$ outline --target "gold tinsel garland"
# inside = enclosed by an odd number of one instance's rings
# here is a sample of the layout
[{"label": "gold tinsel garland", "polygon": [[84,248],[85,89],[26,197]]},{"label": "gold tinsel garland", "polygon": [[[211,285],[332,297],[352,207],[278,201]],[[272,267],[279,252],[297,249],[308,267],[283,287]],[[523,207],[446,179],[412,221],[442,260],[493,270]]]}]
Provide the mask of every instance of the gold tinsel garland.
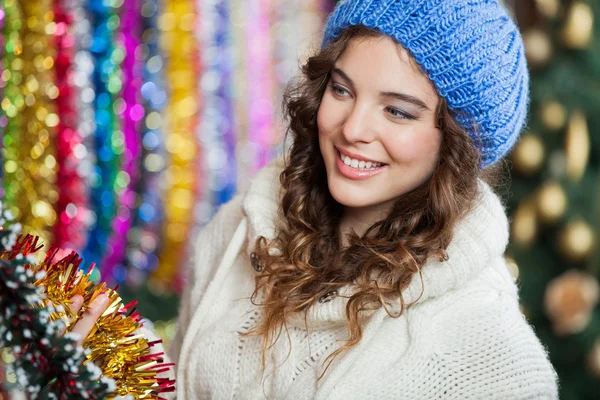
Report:
[{"label": "gold tinsel garland", "polygon": [[4,62],[2,78],[8,86],[6,96],[2,101],[2,107],[8,119],[7,132],[8,140],[4,140],[4,176],[7,202],[16,218],[29,232],[39,235],[45,242],[52,239],[51,229],[56,220],[54,206],[59,196],[56,188],[57,166],[55,142],[56,128],[59,122],[54,101],[58,95],[58,89],[54,83],[54,67],[56,52],[52,44],[54,14],[51,0],[6,0],[4,5],[7,9],[7,32],[11,50],[7,52],[11,63]]},{"label": "gold tinsel garland", "polygon": [[[43,262],[36,264],[27,264],[26,267],[34,272],[45,271],[45,276],[35,282],[36,286],[43,288],[46,296],[44,303],[38,307],[47,307],[51,302],[58,311],[50,313],[52,320],[63,319],[69,332],[95,298],[104,293],[110,298],[109,306],[97,321],[94,328],[83,341],[82,346],[91,350],[84,363],[93,362],[99,366],[104,376],[115,380],[116,385],[115,396],[132,396],[136,399],[160,399],[159,393],[173,392],[175,381],[157,376],[168,371],[175,364],[162,362],[164,353],[151,353],[151,348],[162,341],[149,341],[137,330],[141,327],[140,316],[135,310],[136,300],[124,306],[121,298],[115,289],[106,288],[106,283],[94,284],[90,278],[94,265],[85,274],[79,269],[82,259],[74,252],[58,261],[54,261],[59,249],[51,246]],[[1,255],[5,259],[10,259],[19,254],[30,254],[39,250],[42,246],[38,244],[38,237],[28,235],[19,237],[12,251]],[[77,295],[83,296],[84,302],[80,311],[75,314],[70,310],[71,299]]]}]

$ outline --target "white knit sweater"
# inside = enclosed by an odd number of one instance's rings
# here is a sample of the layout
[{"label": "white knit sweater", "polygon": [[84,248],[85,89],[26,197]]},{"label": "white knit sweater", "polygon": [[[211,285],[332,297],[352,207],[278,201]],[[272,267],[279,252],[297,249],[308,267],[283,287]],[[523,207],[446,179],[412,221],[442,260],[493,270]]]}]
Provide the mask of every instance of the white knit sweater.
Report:
[{"label": "white knit sweater", "polygon": [[318,380],[324,358],[346,339],[345,301],[342,295],[312,306],[307,314],[307,327],[302,316],[293,317],[289,322],[289,340],[285,332],[269,354],[266,371],[261,379],[261,338],[240,336],[256,323],[262,313],[249,302],[256,273],[251,264],[250,255],[256,236],[273,237],[278,204],[280,159],[259,172],[246,192],[222,207],[210,223],[202,229],[195,241],[195,263],[189,273],[180,311],[177,334],[170,352],[177,364],[177,399],[387,399],[557,399],[557,377],[544,348],[519,310],[518,289],[506,267],[503,256],[508,239],[508,224],[503,206],[487,185],[480,184],[480,198],[476,206],[456,227],[446,262],[430,261],[422,268],[424,288],[417,274],[404,293],[405,301],[410,302],[422,295],[400,318],[392,318],[382,309],[373,313],[366,322],[362,341],[354,348],[338,356],[322,379]]}]

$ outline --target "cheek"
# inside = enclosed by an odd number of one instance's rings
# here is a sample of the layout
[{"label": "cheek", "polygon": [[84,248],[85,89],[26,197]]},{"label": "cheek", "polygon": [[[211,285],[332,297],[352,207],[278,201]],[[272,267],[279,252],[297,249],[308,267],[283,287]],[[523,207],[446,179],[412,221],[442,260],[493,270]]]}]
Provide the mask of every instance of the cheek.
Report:
[{"label": "cheek", "polygon": [[407,164],[430,161],[432,163],[436,161],[438,156],[441,144],[441,134],[438,130],[434,129],[430,131],[411,132],[408,134],[400,134],[386,141],[385,145],[391,158],[398,163]]},{"label": "cheek", "polygon": [[326,93],[322,100],[317,113],[317,124],[319,132],[319,136],[331,136],[342,123],[343,117],[343,111],[339,107]]}]

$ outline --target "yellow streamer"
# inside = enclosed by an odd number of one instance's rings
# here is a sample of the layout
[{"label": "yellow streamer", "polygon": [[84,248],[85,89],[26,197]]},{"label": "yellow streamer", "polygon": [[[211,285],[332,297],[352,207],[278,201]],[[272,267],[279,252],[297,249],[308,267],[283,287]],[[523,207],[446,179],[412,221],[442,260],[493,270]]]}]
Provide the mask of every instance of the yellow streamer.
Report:
[{"label": "yellow streamer", "polygon": [[197,61],[198,44],[194,32],[197,17],[193,0],[167,0],[164,5],[163,12],[159,19],[159,28],[162,32],[160,45],[166,61],[165,69],[167,81],[171,90],[171,96],[165,110],[164,130],[166,137],[167,161],[169,165],[166,171],[166,189],[164,194],[165,214],[162,249],[159,259],[159,266],[151,278],[156,281],[172,286],[186,249],[185,245],[193,220],[192,216],[195,194],[198,147],[195,137],[195,130],[199,111]]},{"label": "yellow streamer", "polygon": [[17,85],[16,90],[4,99],[2,106],[7,115],[9,127],[13,128],[16,133],[6,147],[4,169],[7,198],[15,218],[24,225],[24,230],[40,236],[46,243],[51,241],[51,226],[55,223],[56,215],[54,205],[58,198],[58,193],[55,187],[57,167],[54,143],[55,129],[59,122],[53,102],[58,95],[58,89],[54,84],[54,70],[55,50],[50,39],[55,30],[54,17],[50,0],[7,0],[4,5],[13,9],[17,18],[10,22],[20,27],[14,34],[15,44],[11,66],[5,64],[4,77],[12,77],[12,83]]}]

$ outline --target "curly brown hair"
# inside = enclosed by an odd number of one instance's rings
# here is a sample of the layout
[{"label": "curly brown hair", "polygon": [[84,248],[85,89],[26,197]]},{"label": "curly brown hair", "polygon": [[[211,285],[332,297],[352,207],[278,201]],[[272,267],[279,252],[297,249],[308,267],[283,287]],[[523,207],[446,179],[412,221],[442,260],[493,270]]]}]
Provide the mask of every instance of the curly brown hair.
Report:
[{"label": "curly brown hair", "polygon": [[[274,239],[258,238],[255,244],[255,252],[263,268],[256,278],[256,287],[251,300],[263,309],[264,316],[248,335],[262,335],[264,371],[266,353],[286,328],[286,317],[293,313],[306,311],[321,296],[351,284],[356,290],[348,299],[346,313],[349,335],[347,342],[325,359],[331,361],[340,353],[356,345],[362,339],[361,312],[384,307],[392,317],[399,317],[408,305],[404,303],[402,293],[429,257],[447,260],[446,250],[452,238],[453,227],[472,207],[478,192],[478,180],[481,176],[479,154],[472,140],[456,121],[446,102],[441,97],[436,112],[437,125],[443,136],[438,164],[429,180],[413,190],[399,197],[387,217],[375,223],[360,238],[354,231],[348,235],[348,247],[342,248],[339,229],[343,206],[334,200],[328,189],[325,166],[318,142],[317,112],[334,64],[353,38],[380,36],[379,32],[360,26],[354,26],[347,29],[327,47],[308,59],[302,68],[300,79],[289,85],[284,96],[284,109],[289,120],[288,134],[292,136],[291,146],[284,159],[285,166],[280,178],[282,192],[280,214]],[[385,302],[400,299],[401,311],[392,315]]]}]

